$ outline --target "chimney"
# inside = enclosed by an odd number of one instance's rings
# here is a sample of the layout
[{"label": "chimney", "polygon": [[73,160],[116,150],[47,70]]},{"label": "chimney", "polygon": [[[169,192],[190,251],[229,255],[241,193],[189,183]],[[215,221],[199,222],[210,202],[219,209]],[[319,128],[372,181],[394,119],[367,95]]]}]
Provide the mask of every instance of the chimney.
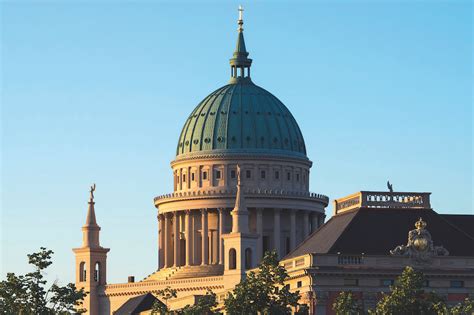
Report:
[{"label": "chimney", "polygon": [[128,283],[134,283],[135,281],[135,277],[133,276],[128,276]]}]

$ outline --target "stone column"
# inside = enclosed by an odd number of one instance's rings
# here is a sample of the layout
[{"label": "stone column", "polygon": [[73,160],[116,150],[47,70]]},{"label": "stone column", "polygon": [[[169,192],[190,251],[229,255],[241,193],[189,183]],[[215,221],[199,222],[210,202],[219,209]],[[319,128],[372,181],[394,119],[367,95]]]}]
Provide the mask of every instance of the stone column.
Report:
[{"label": "stone column", "polygon": [[162,215],[158,215],[158,230],[159,228],[158,235],[159,257],[158,265],[158,269],[160,269],[164,267],[164,241],[164,216]]},{"label": "stone column", "polygon": [[218,237],[219,245],[219,250],[218,248],[219,256],[219,264],[223,264],[224,262],[224,248],[223,246],[224,244],[222,236],[224,233],[225,235],[224,226],[225,228],[224,211],[223,207],[218,209],[219,217]]},{"label": "stone column", "polygon": [[185,238],[186,238],[185,242],[186,246],[185,257],[185,265],[189,267],[192,263],[192,234],[191,219],[191,215],[190,210],[186,210],[185,215]]},{"label": "stone column", "polygon": [[308,211],[303,211],[303,238],[306,239],[308,237],[309,233],[309,215]]},{"label": "stone column", "polygon": [[312,213],[314,214],[311,214],[311,232],[314,232],[318,227],[318,215],[316,213]]},{"label": "stone column", "polygon": [[290,250],[293,250],[296,246],[296,210],[292,209],[290,209]]},{"label": "stone column", "polygon": [[256,211],[256,232],[258,236],[256,248],[256,259],[257,265],[262,260],[263,256],[263,245],[262,241],[263,237],[263,209],[261,208],[257,208]]},{"label": "stone column", "polygon": [[175,211],[174,214],[173,228],[174,238],[174,267],[178,267],[180,264],[180,257],[179,255],[180,251],[179,242],[180,244],[179,237],[179,232],[180,234],[179,225],[179,218],[180,216],[178,211]]},{"label": "stone column", "polygon": [[209,253],[208,249],[209,245],[208,236],[208,220],[207,209],[202,209],[201,222],[202,243],[202,253],[201,258],[202,256],[202,261],[201,265],[208,265],[209,261]]},{"label": "stone column", "polygon": [[282,257],[281,256],[281,236],[280,217],[280,209],[275,208],[274,210],[273,208],[274,214],[274,235],[273,239],[274,243],[274,249],[276,250],[278,258]]},{"label": "stone column", "polygon": [[171,234],[170,217],[170,213],[166,213],[162,216],[164,216],[164,261],[164,267],[167,268],[171,266],[170,262],[171,258],[171,250],[170,246],[171,240],[170,236]]}]

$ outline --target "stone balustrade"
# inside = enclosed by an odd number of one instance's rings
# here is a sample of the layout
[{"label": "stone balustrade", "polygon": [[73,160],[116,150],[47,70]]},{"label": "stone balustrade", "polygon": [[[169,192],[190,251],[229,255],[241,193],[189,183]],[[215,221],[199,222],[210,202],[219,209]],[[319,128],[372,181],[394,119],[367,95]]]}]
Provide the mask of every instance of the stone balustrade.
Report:
[{"label": "stone balustrade", "polygon": [[[329,202],[329,198],[324,195],[316,193],[301,191],[289,191],[281,189],[249,189],[244,192],[246,197],[252,198],[253,197],[285,197],[308,198],[318,200],[326,204]],[[214,189],[204,190],[200,189],[200,190],[185,191],[175,192],[158,196],[154,198],[155,203],[158,203],[162,200],[189,198],[205,198],[214,197],[218,198],[227,197],[232,197],[236,195],[236,190],[224,190]]]},{"label": "stone balustrade", "polygon": [[334,215],[346,211],[362,207],[373,208],[409,208],[411,209],[416,208],[429,209],[431,208],[430,201],[430,193],[422,192],[384,192],[363,191],[338,199],[334,200]]}]

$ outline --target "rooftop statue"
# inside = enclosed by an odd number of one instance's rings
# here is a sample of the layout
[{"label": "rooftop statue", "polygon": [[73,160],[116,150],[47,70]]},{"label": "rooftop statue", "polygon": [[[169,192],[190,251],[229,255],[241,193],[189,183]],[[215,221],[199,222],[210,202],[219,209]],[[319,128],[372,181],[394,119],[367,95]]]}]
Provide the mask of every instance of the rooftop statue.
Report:
[{"label": "rooftop statue", "polygon": [[94,193],[96,189],[96,185],[94,182],[94,184],[90,186],[90,202],[93,202],[94,200]]},{"label": "rooftop statue", "polygon": [[415,224],[416,229],[409,231],[408,236],[408,240],[407,245],[398,245],[395,249],[390,251],[390,254],[394,256],[407,256],[414,259],[415,262],[422,264],[429,263],[433,256],[446,256],[450,253],[442,246],[434,246],[431,235],[428,230],[426,230],[427,223],[420,218]]}]

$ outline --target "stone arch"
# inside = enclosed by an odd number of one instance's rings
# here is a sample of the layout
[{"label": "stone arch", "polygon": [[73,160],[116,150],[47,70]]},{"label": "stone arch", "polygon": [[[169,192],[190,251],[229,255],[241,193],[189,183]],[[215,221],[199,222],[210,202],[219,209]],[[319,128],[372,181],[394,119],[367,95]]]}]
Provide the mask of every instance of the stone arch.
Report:
[{"label": "stone arch", "polygon": [[100,262],[96,262],[94,268],[94,281],[96,282],[100,282],[101,272],[101,266]]},{"label": "stone arch", "polygon": [[233,248],[232,247],[229,251],[229,269],[236,269],[237,267],[237,254],[235,249]]},{"label": "stone arch", "polygon": [[87,274],[86,263],[83,261],[82,261],[79,266],[79,281],[81,282],[85,282],[87,279]]}]

